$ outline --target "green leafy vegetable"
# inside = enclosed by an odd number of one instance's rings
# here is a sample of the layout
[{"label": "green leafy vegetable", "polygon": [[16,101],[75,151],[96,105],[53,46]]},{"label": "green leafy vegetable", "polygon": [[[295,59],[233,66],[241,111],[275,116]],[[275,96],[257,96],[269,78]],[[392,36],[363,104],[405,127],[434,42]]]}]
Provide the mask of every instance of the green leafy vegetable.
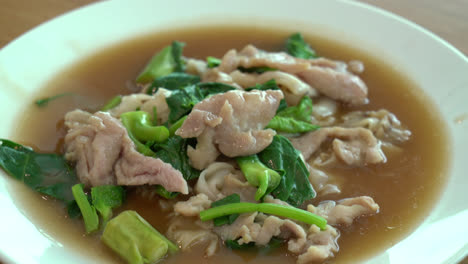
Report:
[{"label": "green leafy vegetable", "polygon": [[83,217],[85,225],[86,232],[89,233],[93,232],[97,230],[99,226],[99,219],[95,208],[89,203],[88,198],[83,189],[84,184],[75,184],[71,189],[74,197]]},{"label": "green leafy vegetable", "polygon": [[245,176],[250,185],[258,187],[257,191],[255,195],[255,200],[259,200],[276,188],[280,184],[281,177],[279,173],[267,167],[259,160],[258,156],[254,154],[249,156],[237,157],[236,160],[241,170]]},{"label": "green leafy vegetable", "polygon": [[195,104],[201,101],[205,98],[211,95],[219,93],[223,93],[230,90],[235,90],[236,88],[232,86],[226,84],[220,83],[199,83],[201,84],[187,86],[183,88],[178,90],[174,90],[170,96],[166,98],[166,101],[170,110],[169,119],[169,124],[172,124],[178,120],[183,116],[189,113]]},{"label": "green leafy vegetable", "polygon": [[316,194],[309,181],[309,173],[298,151],[293,147],[291,143],[287,138],[277,134],[270,145],[261,152],[257,154],[260,160],[268,167],[280,173],[282,176],[280,183],[276,189],[271,192],[278,199],[285,201],[294,206],[300,206],[305,201],[314,198]]},{"label": "green leafy vegetable", "polygon": [[163,76],[167,75],[173,72],[183,72],[185,67],[182,58],[182,54],[183,48],[185,44],[180,42],[174,41],[171,46],[167,46],[158,53],[154,55],[139,75],[136,80],[139,83],[147,83],[151,82],[157,78]]},{"label": "green leafy vegetable", "polygon": [[308,96],[304,96],[298,104],[298,105],[286,108],[277,113],[277,115],[271,120],[267,126],[269,128],[271,128],[277,131],[289,133],[302,133],[312,131],[320,128],[320,126],[311,124],[311,116],[313,109],[312,100]]},{"label": "green leafy vegetable", "polygon": [[122,100],[122,96],[121,95],[117,95],[109,100],[101,109],[101,111],[107,111],[114,108],[120,104]]},{"label": "green leafy vegetable", "polygon": [[286,40],[286,49],[287,53],[295,57],[305,59],[310,59],[317,58],[317,56],[315,52],[305,41],[300,33],[296,33],[292,35]]},{"label": "green leafy vegetable", "polygon": [[207,63],[207,67],[209,68],[213,68],[218,67],[221,63],[221,59],[220,59],[210,56],[209,55],[206,59]]},{"label": "green leafy vegetable", "polygon": [[198,86],[192,85],[193,86],[188,86],[181,89],[173,91],[171,95],[165,99],[170,110],[169,119],[169,124],[172,124],[178,120],[183,116],[189,113],[195,104],[196,104],[205,98]]},{"label": "green leafy vegetable", "polygon": [[94,207],[98,210],[102,217],[105,224],[109,220],[112,215],[112,209],[116,208],[121,206],[125,198],[125,191],[122,186],[104,185],[102,186],[91,187],[91,191],[92,203]]},{"label": "green leafy vegetable", "polygon": [[321,127],[305,122],[296,120],[296,119],[279,116],[275,116],[269,123],[266,127],[273,129],[277,131],[288,133],[303,133],[311,131],[316,130]]},{"label": "green leafy vegetable", "polygon": [[168,252],[171,254],[178,252],[178,247],[155,229],[135,211],[124,211],[107,223],[101,238],[104,243],[117,253],[129,263],[132,264],[138,264],[155,263],[164,257]]},{"label": "green leafy vegetable", "polygon": [[[256,84],[255,86],[251,87],[245,89],[245,91],[258,90],[263,90],[261,91],[270,90],[280,90],[280,89],[274,79],[272,79],[262,84]],[[277,110],[277,113],[281,111],[286,108],[287,108],[287,104],[285,100],[286,99],[281,99],[280,103]]]},{"label": "green leafy vegetable", "polygon": [[283,117],[289,118],[293,118],[299,121],[302,121],[310,123],[311,121],[311,117],[313,110],[313,106],[312,101],[309,96],[304,96],[299,103],[295,106],[288,107],[278,113],[277,115]]},{"label": "green leafy vegetable", "polygon": [[159,88],[162,87],[169,90],[175,90],[191,85],[196,84],[200,82],[200,77],[198,76],[180,72],[174,72],[174,73],[156,78],[147,91],[147,94],[152,94],[156,93]]},{"label": "green leafy vegetable", "polygon": [[190,166],[189,160],[187,154],[187,139],[182,138],[179,136],[174,136],[169,138],[166,142],[153,145],[153,149],[156,149],[156,156],[163,161],[172,165],[176,169],[180,171],[185,179],[188,180],[194,179],[199,177],[200,171],[197,170]]},{"label": "green leafy vegetable", "polygon": [[66,96],[73,95],[73,93],[67,92],[65,93],[58,94],[47,98],[45,98],[39,99],[35,101],[35,104],[39,107],[44,107],[48,105],[48,103],[52,101],[60,98]]},{"label": "green leafy vegetable", "polygon": [[178,192],[171,192],[167,191],[164,187],[160,185],[156,185],[155,188],[155,192],[162,197],[166,199],[172,199],[176,198],[179,194]]},{"label": "green leafy vegetable", "polygon": [[304,210],[289,206],[282,205],[269,203],[252,203],[243,202],[237,203],[223,205],[218,207],[208,209],[200,212],[200,220],[205,221],[211,220],[215,218],[227,215],[236,214],[255,212],[260,212],[264,213],[283,217],[303,222],[309,224],[314,224],[323,230],[326,228],[327,221],[323,218],[317,215]]},{"label": "green leafy vegetable", "polygon": [[23,182],[29,187],[36,191],[50,196],[67,203],[73,202],[73,195],[70,188],[78,181],[73,168],[68,164],[63,156],[55,154],[47,154],[37,153],[30,148],[5,139],[0,139],[0,166],[7,174],[16,179]]},{"label": "green leafy vegetable", "polygon": [[235,240],[225,240],[225,242],[224,242],[226,247],[231,249],[234,250],[245,250],[255,248],[255,242],[253,242],[245,243],[241,245]]},{"label": "green leafy vegetable", "polygon": [[148,113],[143,111],[135,111],[131,112],[126,112],[121,115],[121,119],[122,123],[127,130],[129,136],[134,142],[138,151],[143,154],[147,156],[154,156],[154,152],[147,146],[143,143],[150,142],[163,142],[167,140],[169,136],[169,130],[164,126],[153,126],[150,120],[150,117]]},{"label": "green leafy vegetable", "polygon": [[[231,195],[224,197],[224,198],[214,202],[211,205],[212,208],[221,206],[226,204],[239,203],[240,201],[240,196],[237,194],[231,194]],[[213,219],[213,222],[215,226],[220,226],[226,224],[231,224],[236,220],[239,215],[240,214],[231,214],[233,215],[228,215],[220,217]]]},{"label": "green leafy vegetable", "polygon": [[276,71],[277,69],[265,66],[260,66],[258,67],[252,67],[248,68],[242,67],[238,67],[238,71],[239,70],[242,72],[251,73],[255,73],[260,74],[269,71]]}]

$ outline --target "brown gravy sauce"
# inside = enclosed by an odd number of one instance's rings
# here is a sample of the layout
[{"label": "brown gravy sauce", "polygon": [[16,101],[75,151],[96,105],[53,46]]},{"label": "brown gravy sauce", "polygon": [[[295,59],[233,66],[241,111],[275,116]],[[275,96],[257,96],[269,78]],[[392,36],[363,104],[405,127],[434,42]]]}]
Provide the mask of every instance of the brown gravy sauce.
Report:
[{"label": "brown gravy sauce", "polygon": [[[443,123],[433,105],[409,79],[376,55],[355,48],[353,43],[342,43],[302,32],[320,56],[346,61],[358,59],[364,62],[366,70],[361,76],[369,87],[369,104],[358,109],[375,110],[385,108],[394,113],[412,132],[411,140],[403,144],[404,153],[389,158],[387,163],[363,168],[345,168],[333,169],[332,174],[341,175],[345,183],[342,194],[317,198],[315,204],[324,199],[338,199],[369,194],[381,207],[380,213],[371,217],[360,219],[349,228],[343,229],[339,241],[340,251],[330,263],[345,263],[361,261],[391,247],[406,236],[420,224],[429,213],[445,185],[448,159],[448,139]],[[249,43],[267,50],[280,50],[286,37],[293,32],[267,29],[255,30],[244,27],[228,27],[224,26],[164,32],[124,42],[101,51],[63,71],[41,91],[38,97],[48,96],[67,91],[76,93],[80,96],[68,96],[50,103],[44,110],[31,105],[22,115],[22,125],[15,139],[24,144],[30,145],[43,152],[62,151],[61,139],[64,135],[63,116],[68,111],[78,108],[94,111],[114,95],[131,93],[125,84],[134,79],[153,53],[173,40],[186,41],[185,56],[203,59],[208,55],[220,57],[230,48],[240,48]],[[18,205],[37,227],[62,244],[104,262],[121,262],[118,258],[100,243],[98,235],[85,236],[82,221],[68,219],[62,205],[37,194],[18,183],[12,183],[11,191],[15,193]],[[234,252],[221,247],[216,256],[209,259],[203,257],[203,250],[195,250],[169,258],[165,263],[295,263],[295,258],[286,255],[285,250],[280,250],[269,256],[256,257],[256,252]],[[168,222],[158,205],[157,199],[144,199],[130,190],[127,202],[122,210],[130,208],[137,211],[160,231],[165,232]]]}]

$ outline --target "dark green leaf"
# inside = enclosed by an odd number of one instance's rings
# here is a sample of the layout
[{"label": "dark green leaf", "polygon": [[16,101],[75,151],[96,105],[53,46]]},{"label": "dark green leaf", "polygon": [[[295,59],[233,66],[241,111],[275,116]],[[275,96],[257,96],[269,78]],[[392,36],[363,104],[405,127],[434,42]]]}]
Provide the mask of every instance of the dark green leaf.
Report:
[{"label": "dark green leaf", "polygon": [[169,119],[169,124],[173,124],[183,116],[189,113],[195,104],[199,102],[204,99],[204,95],[199,87],[195,85],[191,85],[178,90],[173,91],[171,95],[165,99],[170,110]]},{"label": "dark green leaf", "polygon": [[73,201],[68,202],[66,206],[67,212],[69,217],[73,219],[75,219],[81,216],[81,212],[79,207],[76,201],[75,200],[71,200]]},{"label": "dark green leaf", "polygon": [[[237,194],[232,194],[220,200],[219,200],[212,203],[211,206],[212,208],[220,206],[227,204],[235,203],[239,203],[240,201],[240,196]],[[232,214],[213,219],[213,222],[215,226],[220,226],[226,224],[231,224],[236,220],[239,215],[240,214]]]},{"label": "dark green leaf", "polygon": [[224,93],[231,90],[236,90],[236,88],[230,85],[222,83],[214,82],[206,82],[204,83],[199,83],[198,86],[201,90],[205,98],[206,97],[216,94],[223,93]]},{"label": "dark green leaf", "polygon": [[0,166],[7,174],[16,179],[23,182],[31,188],[37,191],[63,201],[68,202],[73,200],[71,188],[77,181],[73,168],[68,164],[63,156],[55,154],[48,154],[36,153],[30,148],[5,139],[0,139]]},{"label": "dark green leaf", "polygon": [[155,188],[155,192],[162,197],[166,199],[172,199],[176,198],[179,194],[179,192],[171,192],[167,191],[164,187],[160,185],[156,185]]},{"label": "dark green leaf", "polygon": [[235,90],[236,88],[232,86],[226,84],[213,82],[207,83],[200,83],[196,85],[190,85],[178,90],[174,90],[170,96],[166,98],[166,101],[170,110],[169,119],[169,124],[173,124],[183,116],[189,113],[193,107],[193,106],[207,97],[214,94],[223,93],[230,90]]},{"label": "dark green leaf", "polygon": [[200,82],[200,77],[198,76],[179,72],[175,72],[168,75],[162,76],[154,80],[150,87],[146,91],[149,95],[156,93],[159,88],[162,87],[169,90],[176,90],[191,85],[196,84]]},{"label": "dark green leaf", "polygon": [[295,149],[287,138],[280,135],[275,135],[272,142],[268,147],[258,154],[259,157],[262,162],[269,167],[279,172],[283,176],[278,187],[271,193],[277,198],[287,202],[296,207],[301,205],[305,201],[314,198],[316,194],[309,181],[309,173],[305,165],[300,156],[300,153]]},{"label": "dark green leaf", "polygon": [[238,67],[238,70],[242,71],[240,72],[251,73],[255,73],[260,74],[269,71],[276,71],[277,69],[265,66],[260,66],[258,67],[252,67],[248,68],[242,67]]},{"label": "dark green leaf", "polygon": [[283,117],[288,117],[293,118],[299,121],[302,121],[310,123],[311,121],[311,117],[313,110],[313,105],[312,101],[308,96],[304,96],[299,103],[295,106],[288,107],[278,113],[277,115]]},{"label": "dark green leaf", "polygon": [[296,33],[292,35],[286,40],[286,49],[287,53],[295,57],[305,59],[310,59],[317,58],[317,56],[314,50],[304,41],[303,37],[300,33]]},{"label": "dark green leaf", "polygon": [[169,138],[166,142],[154,144],[152,148],[156,150],[156,157],[167,163],[171,164],[174,168],[180,171],[185,179],[188,180],[194,179],[199,177],[200,171],[197,170],[190,166],[189,160],[187,154],[187,139],[184,139],[179,136],[174,136]]},{"label": "dark green leaf", "polygon": [[236,241],[234,240],[226,240],[225,243],[226,247],[231,249],[234,250],[242,250],[251,249],[255,248],[255,242],[245,243],[241,245]]}]

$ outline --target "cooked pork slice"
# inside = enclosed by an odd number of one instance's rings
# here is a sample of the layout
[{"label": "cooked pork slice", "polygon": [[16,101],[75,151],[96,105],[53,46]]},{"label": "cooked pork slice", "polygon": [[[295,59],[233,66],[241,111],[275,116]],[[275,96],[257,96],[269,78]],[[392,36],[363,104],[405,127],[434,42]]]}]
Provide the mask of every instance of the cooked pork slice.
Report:
[{"label": "cooked pork slice", "polygon": [[191,58],[187,58],[186,61],[186,73],[201,76],[208,70],[207,64],[204,60],[200,60]]},{"label": "cooked pork slice", "polygon": [[200,212],[207,209],[211,207],[211,205],[212,201],[208,199],[208,196],[202,193],[201,193],[191,197],[186,201],[180,201],[175,204],[174,208],[174,212],[179,215],[188,216],[199,216]]},{"label": "cooked pork slice", "polygon": [[142,185],[146,184],[163,186],[167,191],[174,192],[179,192],[184,194],[188,194],[188,186],[181,172],[173,168],[171,164],[163,162],[162,159],[145,156],[137,151],[133,142],[126,133],[125,133],[121,140],[122,148],[121,157],[115,162],[115,174],[118,185]]},{"label": "cooked pork slice", "polygon": [[295,76],[291,74],[279,71],[268,71],[264,73],[260,74],[255,74],[243,73],[237,70],[229,74],[234,82],[238,84],[244,88],[252,87],[258,84],[262,84],[270,80],[275,80],[278,85],[284,93],[285,99],[288,105],[296,105],[301,99],[305,95],[313,97],[317,96],[318,92],[312,87]]},{"label": "cooked pork slice", "polygon": [[354,111],[342,116],[343,123],[342,125],[346,127],[362,127],[371,130],[374,135],[378,138],[384,141],[395,144],[396,143],[400,143],[409,140],[412,131],[406,130],[396,116],[392,113],[384,109],[382,109],[378,111]]},{"label": "cooked pork slice", "polygon": [[227,73],[221,71],[220,72],[218,68],[214,68],[206,70],[202,76],[202,82],[216,82],[228,84],[236,87],[240,89],[240,85],[236,84],[232,77]]},{"label": "cooked pork slice", "polygon": [[[207,130],[214,130],[215,132],[212,137],[212,141],[217,147],[221,153],[229,157],[245,156],[260,152],[270,144],[276,131],[269,129],[264,129],[275,114],[280,101],[283,97],[282,92],[277,90],[260,91],[256,90],[249,92],[236,90],[212,96],[195,105],[191,113],[183,124],[175,133],[184,138],[198,137]],[[202,147],[199,143],[195,149],[201,149]]]},{"label": "cooked pork slice", "polygon": [[332,139],[332,148],[336,156],[341,160],[348,165],[359,166],[378,163],[386,161],[386,158],[381,149],[381,145],[380,141],[376,139],[370,130],[362,128],[327,127],[303,135],[297,138],[292,138],[291,141],[294,147],[300,151],[306,160],[319,149],[322,144],[328,139]]},{"label": "cooked pork slice", "polygon": [[302,79],[323,94],[333,99],[356,105],[366,104],[368,101],[367,97],[368,89],[364,82],[359,77],[348,72],[337,71],[336,69],[323,67],[312,66],[304,71],[296,75]]},{"label": "cooked pork slice", "polygon": [[218,68],[223,72],[230,73],[234,71],[239,67],[247,68],[265,66],[294,74],[307,70],[311,65],[307,60],[299,59],[293,57],[284,52],[266,52],[258,49],[252,45],[248,45],[238,53],[236,50],[230,50],[223,56],[222,61]]},{"label": "cooked pork slice", "polygon": [[347,64],[322,58],[318,59],[307,60],[293,57],[283,52],[268,52],[262,51],[251,45],[248,45],[239,53],[235,50],[228,51],[223,58],[218,70],[228,73],[235,71],[240,66],[246,68],[262,66],[266,66],[281,71],[293,74],[302,79],[312,87],[321,93],[333,99],[356,105],[364,104],[368,102],[367,96],[368,90],[364,82],[357,76],[347,70]]},{"label": "cooked pork slice", "polygon": [[364,63],[362,61],[356,60],[352,60],[347,63],[347,64],[350,71],[355,74],[360,74],[364,72],[365,68]]},{"label": "cooked pork slice", "polygon": [[98,112],[94,115],[80,110],[76,110],[66,114],[65,119],[65,124],[68,129],[65,139],[66,159],[72,161],[76,162],[77,174],[81,181],[88,186],[93,186],[109,184],[130,185],[159,184],[166,188],[166,190],[175,192],[188,193],[188,189],[187,184],[181,173],[170,165],[159,159],[144,156],[135,150],[135,145],[128,136],[127,132],[118,119],[105,112]]},{"label": "cooked pork slice", "polygon": [[329,225],[335,226],[338,225],[351,225],[355,219],[360,217],[369,216],[378,213],[379,209],[379,205],[369,196],[359,196],[361,197],[350,198],[344,199],[337,202],[333,201],[326,201],[321,203],[315,208],[311,205],[308,206],[307,210],[322,216],[327,219]]},{"label": "cooked pork slice", "polygon": [[65,139],[65,158],[70,161],[76,161],[76,172],[81,182],[88,186],[106,185],[115,184],[116,180],[113,173],[115,161],[119,158],[121,150],[121,139],[126,132],[117,119],[113,118],[107,113],[99,112],[94,115],[84,111],[76,110],[67,113],[65,116],[65,125],[68,129]]},{"label": "cooked pork slice", "polygon": [[141,105],[147,101],[151,100],[153,97],[150,95],[145,94],[141,93],[142,94],[134,94],[123,96],[120,104],[114,108],[110,110],[109,111],[110,114],[115,117],[119,118],[121,114],[125,113],[126,112],[135,111],[136,109],[141,107]]},{"label": "cooked pork slice", "polygon": [[[235,240],[240,244],[254,242],[260,246],[268,244],[272,237],[275,236],[288,240],[291,245],[290,248],[293,250],[301,249],[306,242],[306,233],[303,227],[290,220],[281,219],[275,216],[267,216],[261,213],[256,212],[252,213],[241,214],[235,222],[230,225],[226,225],[214,228],[214,232],[218,234],[223,240]],[[297,253],[296,250],[291,252]]]},{"label": "cooked pork slice", "polygon": [[157,114],[157,119],[158,123],[162,123],[167,122],[170,111],[166,101],[166,97],[170,96],[171,91],[163,88],[159,88],[157,92],[153,95],[141,94],[134,94],[123,96],[120,104],[114,108],[108,111],[113,116],[119,118],[121,114],[139,109],[146,112],[150,114],[151,118],[153,117],[155,107]]},{"label": "cooked pork slice", "polygon": [[308,229],[306,251],[299,255],[296,263],[298,264],[317,263],[321,263],[327,259],[333,257],[334,253],[338,252],[339,248],[337,241],[339,237],[339,233],[337,229],[329,225],[328,224],[326,230],[320,230],[317,226],[313,225]]}]

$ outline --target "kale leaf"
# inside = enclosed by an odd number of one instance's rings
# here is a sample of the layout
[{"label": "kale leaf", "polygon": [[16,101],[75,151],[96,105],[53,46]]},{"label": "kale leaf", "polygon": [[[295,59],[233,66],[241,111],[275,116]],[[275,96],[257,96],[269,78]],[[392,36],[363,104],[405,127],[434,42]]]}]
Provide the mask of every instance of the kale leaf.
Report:
[{"label": "kale leaf", "polygon": [[310,46],[309,44],[305,42],[302,35],[300,33],[296,33],[292,35],[286,40],[286,49],[287,53],[295,57],[305,59],[311,59],[316,58],[318,57],[315,52]]},{"label": "kale leaf", "polygon": [[73,195],[71,191],[71,187],[78,182],[74,169],[69,165],[63,156],[55,154],[47,154],[37,153],[30,148],[5,139],[0,139],[0,166],[7,174],[16,179],[25,183],[26,185],[34,190],[68,203],[74,200]]},{"label": "kale leaf", "polygon": [[294,206],[300,206],[305,201],[314,198],[316,194],[308,179],[309,175],[307,168],[302,159],[299,152],[293,146],[289,140],[285,137],[277,134],[270,145],[258,154],[259,159],[268,167],[278,172],[282,175],[281,180],[278,186],[272,193],[278,199],[285,201]]}]

